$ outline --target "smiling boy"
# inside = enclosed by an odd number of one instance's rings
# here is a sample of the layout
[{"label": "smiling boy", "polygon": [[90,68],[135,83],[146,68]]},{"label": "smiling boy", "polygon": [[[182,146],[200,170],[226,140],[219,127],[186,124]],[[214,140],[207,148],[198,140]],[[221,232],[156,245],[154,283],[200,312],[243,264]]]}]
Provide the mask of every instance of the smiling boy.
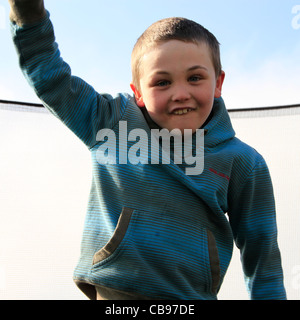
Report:
[{"label": "smiling boy", "polygon": [[[195,22],[181,18],[164,19],[150,26],[139,39],[133,51],[132,60],[133,81],[131,85],[135,98],[127,94],[120,94],[115,97],[98,93],[89,85],[79,78],[72,76],[69,66],[61,59],[49,16],[40,0],[10,1],[13,39],[18,53],[21,67],[27,78],[46,107],[67,125],[90,149],[93,165],[93,178],[81,248],[81,255],[74,273],[74,279],[79,288],[91,299],[196,299],[211,300],[216,299],[231,259],[234,241],[240,250],[243,269],[251,299],[286,299],[280,255],[277,242],[277,232],[273,191],[269,171],[263,158],[254,149],[237,139],[221,96],[224,73],[221,68],[218,42],[212,34]],[[97,160],[97,152],[102,143],[97,138],[97,132],[106,128],[113,131],[117,140],[123,139],[118,131],[120,122],[127,124],[128,130],[143,129],[150,140],[152,129],[191,129],[194,133],[200,129],[205,131],[204,147],[205,157],[203,172],[197,175],[185,175],[188,163],[152,164],[100,164]],[[135,142],[130,140],[125,148],[130,148]]]},{"label": "smiling boy", "polygon": [[146,107],[150,116],[160,127],[168,129],[170,131],[176,128],[181,130],[190,129],[194,131],[202,126],[210,114],[212,109],[214,98],[220,98],[221,94],[222,86],[225,74],[222,70],[220,75],[216,75],[211,57],[210,50],[206,43],[191,43],[178,40],[170,40],[158,45],[151,49],[143,56],[140,68],[140,73],[139,87],[131,83],[131,87],[135,95],[138,107]]}]

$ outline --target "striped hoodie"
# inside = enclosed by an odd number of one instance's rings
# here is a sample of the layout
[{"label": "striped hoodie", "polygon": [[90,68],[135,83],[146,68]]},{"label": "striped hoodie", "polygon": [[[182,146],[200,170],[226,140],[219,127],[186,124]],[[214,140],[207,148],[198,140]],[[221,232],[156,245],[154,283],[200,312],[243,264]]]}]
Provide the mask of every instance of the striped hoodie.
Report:
[{"label": "striped hoodie", "polygon": [[[204,125],[204,166],[201,174],[187,175],[185,171],[187,163],[177,164],[171,159],[170,164],[132,163],[99,163],[99,151],[104,142],[97,139],[99,130],[107,128],[114,134],[117,147],[124,148],[120,142],[120,123],[126,123],[128,133],[137,128],[142,129],[150,138],[152,126],[131,96],[127,94],[111,95],[98,93],[89,85],[81,79],[72,75],[70,67],[61,58],[49,14],[38,23],[21,27],[11,23],[12,35],[17,51],[21,68],[31,86],[46,107],[79,137],[90,151],[93,170],[93,176],[82,241],[80,258],[74,272],[74,280],[80,289],[92,300],[96,297],[96,286],[104,299],[150,299],[215,300],[230,262],[234,243],[240,249],[242,266],[251,299],[286,299],[280,255],[277,242],[277,232],[272,184],[267,166],[261,155],[236,137],[222,98],[215,100],[210,120]],[[137,141],[126,141],[128,151]]]}]

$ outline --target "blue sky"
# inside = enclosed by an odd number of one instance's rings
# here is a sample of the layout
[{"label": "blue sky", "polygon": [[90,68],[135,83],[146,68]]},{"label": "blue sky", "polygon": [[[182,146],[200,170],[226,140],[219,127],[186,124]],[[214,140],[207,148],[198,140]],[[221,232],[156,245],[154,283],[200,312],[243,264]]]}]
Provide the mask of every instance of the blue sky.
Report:
[{"label": "blue sky", "polygon": [[[223,96],[228,108],[238,108],[296,104],[300,103],[299,85],[300,81],[300,0],[231,0],[227,1],[215,0],[153,0],[149,1],[133,0],[113,0],[109,1],[95,0],[45,0],[45,4],[51,15],[62,56],[71,66],[73,74],[81,77],[92,85],[98,92],[108,92],[113,94],[119,92],[130,92],[129,84],[131,80],[130,59],[131,51],[136,40],[148,26],[159,19],[172,16],[182,16],[197,21],[215,34],[221,44],[222,63],[226,76],[223,91]],[[0,0],[0,32],[1,50],[0,71],[0,99],[33,102],[39,102],[19,71],[16,54],[11,41],[8,20],[9,7],[7,0]]]}]

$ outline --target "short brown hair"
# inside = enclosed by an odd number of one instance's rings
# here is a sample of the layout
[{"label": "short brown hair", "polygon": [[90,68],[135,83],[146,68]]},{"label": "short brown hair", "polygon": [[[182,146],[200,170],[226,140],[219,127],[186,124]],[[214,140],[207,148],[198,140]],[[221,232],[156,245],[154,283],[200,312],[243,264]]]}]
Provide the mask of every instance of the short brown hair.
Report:
[{"label": "short brown hair", "polygon": [[142,58],[148,49],[156,45],[171,40],[178,40],[186,42],[190,42],[198,44],[203,43],[207,44],[210,50],[213,63],[216,75],[217,76],[221,75],[222,68],[221,64],[219,43],[215,36],[202,26],[194,21],[185,18],[175,17],[173,18],[168,18],[160,20],[151,25],[138,39],[132,52],[131,62],[132,74],[132,80],[135,86],[139,88],[140,69]]}]

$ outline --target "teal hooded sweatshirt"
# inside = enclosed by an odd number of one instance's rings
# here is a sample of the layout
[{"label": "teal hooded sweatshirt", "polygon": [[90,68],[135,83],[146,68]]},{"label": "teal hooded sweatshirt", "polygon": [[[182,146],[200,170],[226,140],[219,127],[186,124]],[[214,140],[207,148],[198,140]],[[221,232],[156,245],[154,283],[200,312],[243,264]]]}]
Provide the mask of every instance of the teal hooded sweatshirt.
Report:
[{"label": "teal hooded sweatshirt", "polygon": [[[74,272],[74,280],[80,289],[91,299],[96,298],[96,286],[104,299],[112,299],[116,297],[130,299],[150,299],[215,300],[231,259],[234,242],[240,250],[242,266],[251,299],[286,299],[280,253],[278,247],[274,199],[272,184],[267,166],[261,155],[236,137],[222,98],[215,100],[210,120],[204,125],[204,161],[200,174],[187,174],[186,170],[191,164],[175,162],[172,156],[169,164],[143,161],[136,163],[120,161],[120,152],[139,152],[149,149],[153,126],[129,94],[120,94],[114,97],[98,93],[81,79],[72,75],[69,65],[61,58],[49,14],[39,23],[20,27],[12,23],[12,34],[23,73],[45,106],[80,138],[91,152],[93,176],[82,241],[80,258]],[[126,124],[127,134],[138,128],[149,138],[138,145],[138,139],[129,139],[120,134],[120,124]],[[114,160],[107,163],[101,163],[100,158],[105,154],[103,147],[110,137],[116,150]],[[108,137],[101,139],[102,129],[107,129]],[[146,149],[137,148],[148,142]]]}]

